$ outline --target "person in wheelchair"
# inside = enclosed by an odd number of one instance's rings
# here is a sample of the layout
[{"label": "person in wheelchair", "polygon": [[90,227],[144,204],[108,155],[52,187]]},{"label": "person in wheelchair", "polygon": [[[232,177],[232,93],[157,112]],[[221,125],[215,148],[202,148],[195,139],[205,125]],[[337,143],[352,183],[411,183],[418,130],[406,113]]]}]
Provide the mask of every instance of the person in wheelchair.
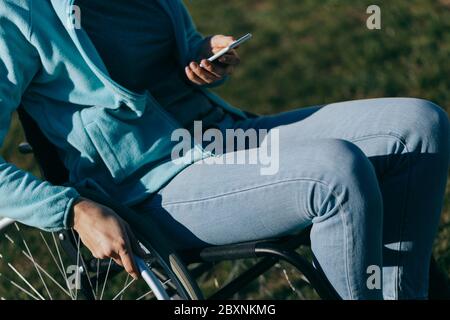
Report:
[{"label": "person in wheelchair", "polygon": [[[89,187],[136,209],[144,220],[151,216],[181,248],[197,248],[208,245],[222,245],[289,235],[311,226],[311,244],[317,264],[342,299],[426,299],[428,292],[428,270],[432,247],[442,208],[449,163],[449,124],[446,112],[432,102],[409,98],[390,98],[345,102],[299,109],[275,115],[252,116],[234,107],[207,89],[223,83],[241,61],[235,49],[222,57],[217,64],[204,59],[233,43],[233,37],[220,35],[204,37],[197,31],[185,6],[178,0],[75,0],[30,1],[26,0],[2,0],[0,11],[0,139],[4,139],[14,110],[21,106],[36,122],[47,138],[57,147],[60,157],[70,174],[68,185],[53,185],[0,160],[0,211],[2,215],[45,231],[56,231],[73,227],[96,257],[113,259],[135,277],[139,275],[131,254],[139,248],[130,227],[111,209],[81,196],[76,187]],[[214,128],[224,133],[227,129],[268,130],[268,135],[256,146],[211,154],[197,141],[183,161],[173,161],[171,154],[176,143],[171,137],[177,129],[193,130],[195,121],[201,121],[203,128]],[[256,154],[268,140],[279,148],[279,169],[274,174],[261,174],[261,165],[206,163],[203,159]],[[373,267],[382,269],[382,286],[367,287],[367,280]]]}]

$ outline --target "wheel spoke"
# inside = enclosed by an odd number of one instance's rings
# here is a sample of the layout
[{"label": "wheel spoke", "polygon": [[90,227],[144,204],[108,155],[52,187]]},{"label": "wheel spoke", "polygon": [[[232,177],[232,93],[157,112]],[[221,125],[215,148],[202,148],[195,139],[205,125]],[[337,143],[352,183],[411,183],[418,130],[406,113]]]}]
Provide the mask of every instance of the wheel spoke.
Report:
[{"label": "wheel spoke", "polygon": [[[81,239],[79,238],[78,237],[77,244],[77,256],[76,273],[76,284],[78,284],[80,280],[79,277],[80,276],[79,267],[80,249],[80,243]],[[77,286],[75,289],[75,300],[78,300],[78,292],[79,288]],[[75,239],[75,234],[74,237]]]},{"label": "wheel spoke", "polygon": [[[0,277],[4,278],[15,287],[24,293],[28,296],[35,300],[41,300],[35,296],[25,289],[19,285],[15,282],[6,277],[0,273]],[[2,297],[1,299],[3,300],[7,300]]]},{"label": "wheel spoke", "polygon": [[294,285],[290,278],[288,273],[286,269],[279,264],[276,267],[280,269],[282,269],[282,273],[285,279],[293,293],[301,300],[304,300],[304,297],[300,290],[297,289]]},{"label": "wheel spoke", "polygon": [[26,284],[41,300],[45,300],[45,298],[29,283],[26,279],[11,263],[7,263],[8,267]]},{"label": "wheel spoke", "polygon": [[103,300],[103,297],[105,289],[109,274],[112,262],[112,258],[110,258],[108,266],[107,271],[103,285],[100,297],[100,300]]},{"label": "wheel spoke", "polygon": [[10,243],[14,244],[15,243],[13,239],[6,233],[5,232],[4,236]]},{"label": "wheel spoke", "polygon": [[[88,270],[83,257],[81,253],[81,239],[82,238],[78,237],[77,244],[77,274],[79,274],[79,266],[80,268],[79,262],[81,262],[83,269],[89,284],[91,290],[95,300],[97,300],[97,296],[89,275],[89,270]],[[73,229],[72,230],[72,235],[76,241],[76,237],[77,238]]]},{"label": "wheel spoke", "polygon": [[95,296],[98,297],[99,284],[100,280],[100,259],[97,259],[96,277],[96,281]]},{"label": "wheel spoke", "polygon": [[43,241],[47,248],[47,249],[51,256],[54,262],[61,274],[64,279],[66,278],[65,272],[62,270],[60,264],[59,264],[53,251],[50,247],[45,237],[41,231],[40,234],[40,235]]},{"label": "wheel spoke", "polygon": [[[44,269],[38,262],[34,261],[36,267],[45,275],[67,295],[72,298],[72,295],[66,290],[64,288],[61,284]],[[23,250],[21,249],[18,250],[29,260],[29,261],[33,263],[33,258]],[[11,241],[12,245],[16,248],[19,246],[13,241]]]},{"label": "wheel spoke", "polygon": [[120,291],[119,292],[112,300],[116,300],[123,292],[125,292],[126,289],[129,289],[127,288],[137,280],[133,279]]},{"label": "wheel spoke", "polygon": [[[60,242],[58,233],[50,233],[51,236],[39,230],[30,230],[17,223],[13,223],[10,230],[2,233],[2,246],[9,254],[16,251],[14,255],[3,257],[0,253],[0,264],[4,274],[0,274],[0,281],[5,284],[0,286],[4,290],[10,287],[11,292],[0,292],[0,300],[10,299],[10,294],[27,299],[39,300],[67,298],[77,300],[86,297],[98,300],[109,299],[115,300],[134,299],[138,300],[149,299],[164,299],[168,297],[167,292],[178,291],[172,284],[171,273],[164,268],[152,270],[151,266],[146,262],[153,274],[154,280],[147,282],[147,290],[128,274],[122,272],[120,268],[116,268],[113,259],[105,260],[91,258],[90,254],[83,245],[79,236],[72,229],[65,235],[69,245],[67,255],[65,251],[65,243]],[[71,258],[76,266],[77,288],[73,287],[65,266]],[[46,249],[37,250],[38,246]],[[88,290],[89,285],[93,295]],[[8,262],[9,258],[14,259]]]},{"label": "wheel spoke", "polygon": [[135,300],[141,300],[147,296],[153,293],[153,290],[150,290],[150,291],[144,294]]},{"label": "wheel spoke", "polygon": [[63,271],[66,270],[64,263],[62,259],[62,256],[59,249],[59,246],[54,233],[52,233],[52,236],[53,242],[55,246],[57,254],[61,267],[62,268],[65,281],[71,295],[72,300],[76,299],[75,298],[74,294],[70,285],[69,284],[68,278],[66,273]]},{"label": "wheel spoke", "polygon": [[[69,291],[68,291],[53,277],[41,266],[38,264],[37,263],[37,267],[56,285],[67,295],[72,299],[73,298]],[[22,253],[27,259],[31,260],[31,259],[23,250]]]},{"label": "wheel spoke", "polygon": [[15,224],[14,224],[19,235],[21,239],[23,244],[25,247],[27,252],[31,259],[31,261],[43,285],[51,301],[53,298],[43,277],[39,269],[36,264],[35,260],[30,250],[27,242],[23,236],[19,226],[16,222]]},{"label": "wheel spoke", "polygon": [[[135,300],[141,300],[147,296],[153,293],[153,290],[151,290],[146,293],[142,295],[138,298]],[[169,279],[162,283],[163,286],[166,286],[170,281],[171,283],[171,279]]]},{"label": "wheel spoke", "polygon": [[[128,286],[128,283],[130,276],[127,272],[126,279],[124,284],[124,288]],[[123,293],[120,298],[120,300],[123,300]]]}]

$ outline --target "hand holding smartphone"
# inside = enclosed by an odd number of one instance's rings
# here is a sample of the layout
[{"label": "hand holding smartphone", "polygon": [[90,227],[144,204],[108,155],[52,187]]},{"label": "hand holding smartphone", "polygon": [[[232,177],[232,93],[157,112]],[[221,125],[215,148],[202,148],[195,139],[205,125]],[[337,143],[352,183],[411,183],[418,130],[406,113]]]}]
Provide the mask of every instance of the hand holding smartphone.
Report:
[{"label": "hand holding smartphone", "polygon": [[188,80],[197,85],[201,85],[212,84],[219,81],[232,74],[235,67],[239,64],[240,60],[239,56],[232,50],[236,48],[252,38],[252,34],[247,34],[235,41],[232,41],[232,37],[220,35],[211,38],[211,47],[212,51],[221,50],[207,59],[202,59],[200,63],[193,61],[184,69]]},{"label": "hand holding smartphone", "polygon": [[252,34],[250,32],[239,39],[235,41],[227,47],[218,52],[209,58],[207,60],[212,63],[213,62],[217,60],[230,51],[236,48],[245,42],[251,39],[252,38]]}]

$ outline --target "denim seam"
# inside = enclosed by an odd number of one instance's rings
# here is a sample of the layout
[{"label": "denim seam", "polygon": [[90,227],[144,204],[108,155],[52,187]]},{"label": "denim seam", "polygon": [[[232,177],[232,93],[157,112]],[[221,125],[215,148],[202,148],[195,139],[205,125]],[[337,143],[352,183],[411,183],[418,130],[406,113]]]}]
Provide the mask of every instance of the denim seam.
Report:
[{"label": "denim seam", "polygon": [[[397,270],[395,274],[395,299],[398,300],[400,288],[400,269],[401,263],[403,256],[401,248],[403,243],[404,223],[407,206],[410,193],[409,192],[409,188],[406,188],[406,194],[402,212],[401,217],[400,224],[399,228],[400,238],[398,249],[398,264]],[[355,142],[380,137],[389,137],[397,139],[401,143],[405,149],[408,161],[407,180],[407,185],[409,185],[411,173],[411,157],[409,149],[406,140],[398,133],[391,132],[387,134],[377,134],[369,135],[353,139],[352,141],[350,138],[350,142]]]},{"label": "denim seam", "polygon": [[[350,277],[348,251],[348,234],[347,225],[346,221],[343,207],[341,202],[339,201],[338,201],[340,209],[340,213],[341,221],[343,226],[344,234],[344,265],[346,274],[347,284],[347,289],[349,293],[350,297],[350,300],[354,300],[354,296],[350,282]],[[332,195],[336,197],[333,192],[332,191]]]},{"label": "denim seam", "polygon": [[[329,188],[329,185],[325,182],[321,180],[309,178],[291,178],[289,179],[283,180],[260,185],[253,186],[238,190],[236,190],[225,193],[218,195],[192,200],[180,201],[161,203],[162,206],[180,205],[198,202],[212,200],[219,198],[225,197],[244,192],[251,191],[263,188],[274,185],[292,182],[302,181],[306,181],[318,183],[325,185]],[[311,215],[310,211],[307,213]],[[145,208],[151,208],[151,206]]]},{"label": "denim seam", "polygon": [[[199,202],[214,200],[220,198],[231,196],[243,192],[248,192],[263,188],[269,187],[273,187],[285,183],[293,183],[299,181],[304,181],[317,183],[321,183],[321,182],[304,179],[291,179],[289,180],[281,181],[274,183],[259,186],[250,188],[243,190],[217,196],[206,199],[199,200],[193,201],[182,202],[172,203],[163,204],[163,206],[168,207],[179,206],[186,205]],[[275,233],[273,229],[266,224],[262,219],[260,221],[263,227],[270,233]],[[306,210],[309,217],[311,220],[315,217],[307,210]],[[300,209],[297,201],[297,210]]]},{"label": "denim seam", "polygon": [[[279,184],[296,182],[298,181],[302,181],[322,184],[328,188],[330,187],[324,182],[317,180],[305,178],[306,179],[290,179],[267,184],[254,187],[250,187],[246,189],[235,191],[220,195],[203,199],[190,200],[186,201],[163,203],[160,205],[146,206],[145,209],[160,208],[161,205],[165,207],[185,205],[193,203],[212,200],[217,199],[222,197],[231,196],[238,193],[252,191],[263,188],[268,187],[275,186]],[[304,208],[308,217],[312,220],[317,217],[311,213],[308,208]],[[266,228],[267,231],[274,233],[273,229],[269,227],[261,220],[262,225]],[[299,213],[300,208],[298,205],[298,200],[297,203],[297,209]]]}]

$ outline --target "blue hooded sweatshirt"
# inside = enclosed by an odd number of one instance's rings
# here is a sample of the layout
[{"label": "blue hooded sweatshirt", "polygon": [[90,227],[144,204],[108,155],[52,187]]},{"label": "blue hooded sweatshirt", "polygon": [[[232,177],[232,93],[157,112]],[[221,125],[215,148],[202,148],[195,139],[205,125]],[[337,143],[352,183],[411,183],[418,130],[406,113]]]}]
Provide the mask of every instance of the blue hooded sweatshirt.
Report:
[{"label": "blue hooded sweatshirt", "polygon": [[[150,92],[132,92],[112,80],[98,53],[84,30],[77,27],[76,3],[72,0],[0,0],[0,144],[4,140],[10,125],[12,112],[21,105],[38,124],[43,133],[60,151],[61,158],[70,173],[70,180],[67,186],[55,186],[15,167],[0,157],[0,215],[48,231],[57,231],[69,227],[68,217],[73,201],[80,196],[75,188],[79,186],[86,186],[105,193],[127,205],[132,205],[158,190],[184,168],[194,162],[211,155],[196,144],[183,161],[171,161],[171,152],[176,143],[170,139],[174,130],[182,127],[152,96]],[[157,0],[170,16],[174,26],[180,68],[184,68],[190,61],[195,60],[205,40],[197,31],[184,5],[181,0]],[[213,103],[240,118],[246,117],[242,111],[231,106],[204,87],[199,87]]]}]

